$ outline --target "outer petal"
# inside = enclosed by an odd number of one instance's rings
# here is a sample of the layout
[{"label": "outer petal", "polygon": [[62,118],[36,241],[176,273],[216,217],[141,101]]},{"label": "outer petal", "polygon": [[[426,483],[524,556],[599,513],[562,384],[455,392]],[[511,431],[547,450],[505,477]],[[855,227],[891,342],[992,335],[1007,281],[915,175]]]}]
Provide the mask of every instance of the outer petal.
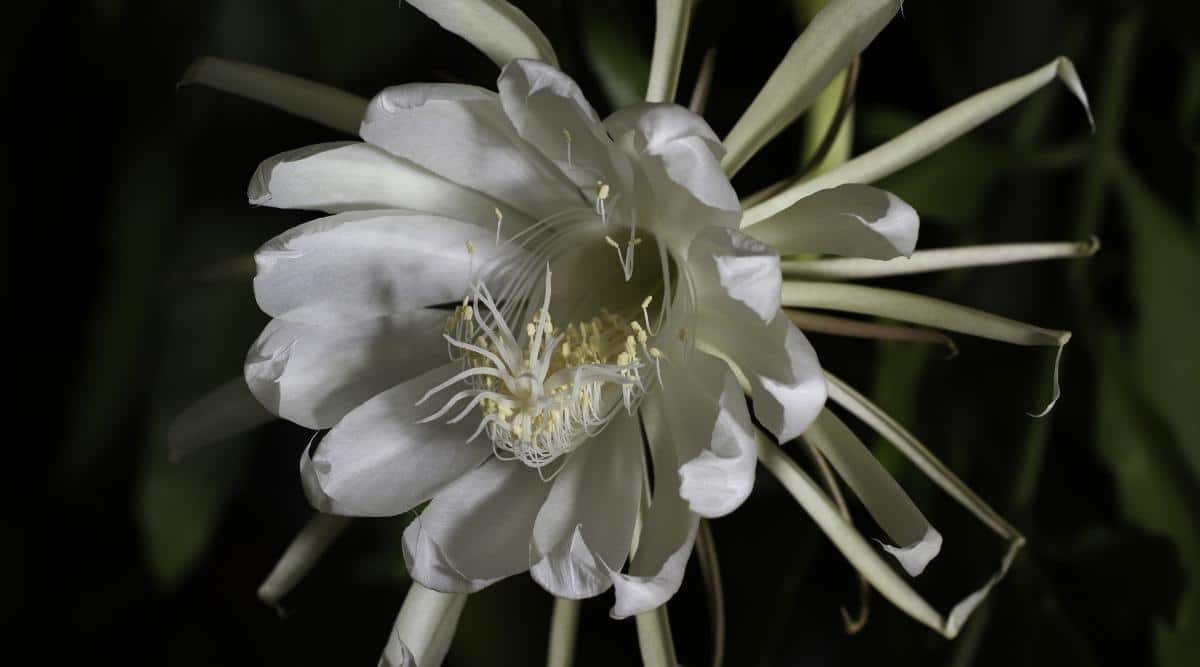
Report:
[{"label": "outer petal", "polygon": [[643,210],[651,211],[650,222],[657,233],[675,234],[683,244],[701,227],[710,225],[736,228],[741,215],[741,208],[736,193],[718,163],[724,151],[712,130],[700,117],[678,106],[666,104],[642,104],[620,110],[605,120],[605,127],[623,149],[634,157],[645,186],[638,189]]},{"label": "outer petal", "polygon": [[369,104],[360,132],[366,141],[455,182],[483,192],[537,219],[553,214],[566,205],[584,205],[588,204],[560,170],[520,137],[505,114],[495,93],[478,87],[456,84],[409,84],[384,89]]},{"label": "outer petal", "polygon": [[576,451],[555,479],[550,494],[537,517],[530,552],[532,578],[557,597],[580,599],[597,595],[611,586],[610,570],[621,568],[629,553],[638,512],[643,477],[641,437],[635,417],[623,414],[613,420],[604,431]]},{"label": "outer petal", "polygon": [[[296,226],[265,244],[255,255],[258,271],[254,281],[255,295],[264,313],[289,321],[340,326],[436,304],[458,301],[468,292],[473,270],[485,266],[500,253],[495,248],[494,231],[442,217],[393,210],[347,212]],[[468,241],[476,249],[473,254],[468,251]]]},{"label": "outer petal", "polygon": [[627,160],[608,137],[598,116],[574,81],[568,76],[552,66],[536,60],[514,60],[504,67],[498,80],[500,100],[504,111],[520,135],[549,158],[579,186],[594,190],[596,181],[603,180],[619,193],[632,181],[632,172]]},{"label": "outer petal", "polygon": [[723,308],[730,317],[751,318],[757,316],[760,324],[771,321],[779,312],[782,281],[778,254],[758,241],[733,229],[710,227],[699,234],[688,249],[688,265],[696,282],[699,300]]},{"label": "outer petal", "polygon": [[723,362],[704,354],[696,354],[687,364],[688,373],[676,372],[664,377],[665,385],[661,400],[662,409],[676,439],[677,452],[682,464],[678,471],[680,479],[679,494],[688,504],[692,512],[705,517],[718,517],[732,512],[748,497],[754,485],[756,464],[754,432],[743,394],[734,376]]},{"label": "outer petal", "polygon": [[[379,209],[404,209],[440,215],[489,227],[495,222],[495,210],[501,202],[469,188],[449,181],[413,163],[366,143],[337,142],[314,145],[282,153],[262,161],[248,186],[247,196],[251,204],[282,208],[321,210],[333,213],[350,210]],[[509,218],[518,223],[520,214],[513,210]]]},{"label": "outer petal", "polygon": [[850,429],[828,410],[823,410],[805,436],[833,466],[858,497],[879,525],[898,546],[882,544],[883,549],[894,556],[909,575],[914,577],[922,573],[929,562],[939,553],[943,537],[930,524],[902,488]]},{"label": "outer petal", "polygon": [[418,517],[407,528],[404,535],[404,557],[413,578],[427,587],[445,592],[474,592],[502,578],[525,571],[529,568],[529,550],[536,517],[551,488],[550,484],[542,481],[534,470],[519,463],[491,458],[481,466],[441,491]]},{"label": "outer petal", "polygon": [[432,310],[417,310],[390,317],[364,321],[349,327],[326,327],[275,319],[270,322],[248,353],[245,366],[245,381],[261,404],[274,414],[311,429],[331,428],[351,410],[377,394],[445,362],[445,344],[440,334],[445,322],[445,313]]},{"label": "outer petal", "polygon": [[356,516],[388,516],[402,513],[427,500],[443,487],[474,468],[490,455],[490,448],[478,440],[467,443],[475,424],[417,423],[433,409],[414,405],[428,389],[454,375],[459,369],[458,364],[448,364],[381,393],[350,412],[321,441],[311,461],[312,476],[329,507],[317,507],[331,513]]},{"label": "outer petal", "polygon": [[813,193],[773,216],[746,228],[746,233],[774,247],[781,253],[821,253],[884,260],[913,254],[918,237],[919,219],[915,210],[893,194],[867,185],[847,184]]},{"label": "outer petal", "polygon": [[699,517],[691,511],[678,492],[680,481],[678,467],[687,456],[679,453],[684,450],[693,451],[698,448],[687,436],[673,431],[666,418],[662,405],[662,392],[647,398],[642,410],[654,465],[655,488],[640,534],[638,548],[627,573],[611,572],[616,601],[609,614],[614,618],[620,619],[647,612],[664,604],[679,590],[694,543]]},{"label": "outer petal", "polygon": [[698,312],[698,335],[707,348],[736,365],[752,389],[753,412],[758,419],[782,443],[799,436],[818,414],[826,399],[826,387],[815,351],[797,327],[781,312],[766,326],[747,326],[745,322],[732,321],[718,310],[703,309]]}]

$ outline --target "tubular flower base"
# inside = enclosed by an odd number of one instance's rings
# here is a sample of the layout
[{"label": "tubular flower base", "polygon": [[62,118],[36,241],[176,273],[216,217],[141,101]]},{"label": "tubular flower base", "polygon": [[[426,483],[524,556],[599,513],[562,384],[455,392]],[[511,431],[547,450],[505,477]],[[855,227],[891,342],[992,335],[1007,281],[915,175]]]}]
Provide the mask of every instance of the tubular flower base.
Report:
[{"label": "tubular flower base", "polygon": [[[820,188],[795,183],[744,213],[728,177],[805,109],[897,13],[899,0],[831,0],[815,18],[723,143],[697,114],[673,104],[692,3],[661,0],[648,101],[601,119],[558,63],[548,40],[522,12],[500,0],[409,3],[484,52],[501,67],[496,91],[460,84],[406,84],[385,89],[368,102],[314,83],[247,65],[204,58],[186,79],[257,99],[342,130],[357,129],[362,141],[318,144],[270,157],[260,165],[247,190],[251,204],[326,213],[269,241],[257,253],[254,292],[261,309],[273,318],[247,355],[244,383],[269,413],[328,434],[303,454],[299,469],[310,500],[324,514],[387,517],[423,508],[404,533],[404,558],[414,581],[384,654],[383,665],[440,665],[468,594],[522,571],[563,602],[614,592],[613,618],[635,617],[646,664],[675,664],[665,604],[679,588],[702,519],[723,516],[737,508],[752,490],[757,461],[778,477],[871,585],[916,619],[951,637],[1009,564],[1023,540],[908,433],[834,377],[828,395],[891,440],[934,480],[1011,543],[997,574],[944,618],[913,592],[906,579],[920,574],[941,549],[942,536],[846,426],[826,408],[827,378],[797,323],[816,322],[835,332],[939,340],[944,329],[1028,345],[1064,345],[1068,335],[914,295],[832,282],[841,279],[974,265],[1082,255],[1077,246],[1049,245],[917,254],[918,215],[897,196],[853,180],[890,174],[1058,77],[1086,102],[1071,65],[1064,59],[937,116],[888,145],[820,174]],[[803,436],[863,503],[891,542],[876,548],[753,423],[750,413],[777,443]],[[182,416],[175,430],[180,453],[262,420],[236,388],[228,385]],[[266,599],[278,601],[331,543],[345,523],[320,517],[298,538],[263,588]],[[789,311],[785,307],[840,311],[904,320],[930,329],[874,325]],[[571,654],[573,607],[562,602],[553,644],[557,661]],[[194,421],[232,406],[229,424],[200,429]],[[706,545],[705,578],[719,587],[714,551]]]}]

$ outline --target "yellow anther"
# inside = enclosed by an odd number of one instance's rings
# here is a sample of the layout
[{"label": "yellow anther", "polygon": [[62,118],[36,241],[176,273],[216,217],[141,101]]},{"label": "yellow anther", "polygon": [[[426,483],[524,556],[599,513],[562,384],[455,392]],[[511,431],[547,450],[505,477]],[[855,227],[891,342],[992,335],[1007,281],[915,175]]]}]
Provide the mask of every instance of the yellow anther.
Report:
[{"label": "yellow anther", "polygon": [[526,326],[526,332],[529,337],[533,337],[535,335],[536,331],[535,325],[532,323],[528,323]]},{"label": "yellow anther", "polygon": [[645,344],[648,340],[648,334],[643,330],[638,330],[636,334],[637,342],[641,344]]},{"label": "yellow anther", "polygon": [[616,242],[613,238],[609,236],[604,236],[605,240],[607,244],[608,244],[614,248],[620,249],[620,244]]},{"label": "yellow anther", "polygon": [[651,303],[653,299],[653,295],[649,295],[642,301],[641,308],[644,310],[648,308]]},{"label": "yellow anther", "polygon": [[601,200],[606,200],[610,193],[610,186],[606,183],[598,182],[598,198]]},{"label": "yellow anther", "polygon": [[631,238],[628,242],[628,246],[634,246],[638,245],[642,243],[643,239],[639,237],[635,238]]},{"label": "yellow anther", "polygon": [[655,358],[663,358],[665,355],[659,349],[655,347],[651,347],[649,350],[650,355]]},{"label": "yellow anther", "polygon": [[465,243],[467,251],[469,255],[473,255],[475,252],[475,247],[471,240],[467,240]]}]

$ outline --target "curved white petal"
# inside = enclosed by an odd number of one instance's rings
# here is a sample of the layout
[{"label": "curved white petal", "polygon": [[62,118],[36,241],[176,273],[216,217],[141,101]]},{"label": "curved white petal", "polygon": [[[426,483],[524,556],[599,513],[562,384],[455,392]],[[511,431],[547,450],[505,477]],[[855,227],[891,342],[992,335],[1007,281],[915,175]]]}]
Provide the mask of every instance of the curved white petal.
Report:
[{"label": "curved white petal", "polygon": [[829,410],[823,410],[803,437],[818,449],[862,502],[870,514],[896,545],[881,544],[883,549],[894,556],[908,574],[915,577],[922,573],[927,565],[940,551],[943,538],[930,524],[906,493],[851,430]]},{"label": "curved white petal", "polygon": [[688,360],[685,368],[664,369],[663,384],[657,403],[669,427],[679,461],[677,476],[680,480],[678,493],[694,513],[704,517],[717,517],[733,512],[749,495],[754,485],[756,456],[754,430],[742,390],[726,364],[706,354],[698,353]]},{"label": "curved white petal", "polygon": [[331,428],[348,412],[379,393],[446,362],[445,342],[440,336],[446,320],[445,312],[431,310],[414,310],[392,316],[363,321],[348,327],[329,327],[273,319],[249,351],[245,364],[245,382],[261,404],[274,414],[310,429]]},{"label": "curved white petal", "polygon": [[478,439],[467,443],[475,424],[418,423],[436,408],[426,405],[415,405],[430,388],[451,377],[460,370],[459,364],[447,364],[381,393],[350,412],[325,436],[312,456],[311,465],[315,480],[329,507],[317,506],[324,511],[350,516],[391,516],[410,510],[477,466],[490,454],[490,448]]},{"label": "curved white petal", "polygon": [[701,308],[698,312],[698,337],[705,350],[730,362],[743,376],[751,389],[753,414],[782,443],[799,436],[818,414],[826,399],[826,387],[815,351],[799,329],[782,312],[766,325],[748,326],[745,320],[731,320],[719,311]]},{"label": "curved white petal", "polygon": [[501,67],[513,59],[524,58],[539,59],[557,67],[557,59],[549,41],[532,20],[517,8],[503,0],[407,0],[410,4],[434,20],[446,30],[464,38]]},{"label": "curved white petal", "polygon": [[170,459],[177,461],[196,450],[221,441],[271,421],[275,416],[263,408],[248,389],[244,380],[239,377],[227,382],[194,402],[172,420],[167,437]]},{"label": "curved white petal", "polygon": [[560,598],[580,599],[597,595],[608,589],[612,583],[608,571],[621,568],[629,553],[640,501],[643,475],[642,462],[642,439],[635,417],[623,413],[615,418],[603,431],[576,450],[555,479],[548,498],[537,517],[530,552],[530,571],[533,578],[549,592]]},{"label": "curved white petal", "polygon": [[715,134],[703,119],[679,106],[667,104],[642,104],[619,110],[605,120],[605,126],[618,145],[635,158],[647,186],[639,191],[644,211],[652,211],[651,220],[643,223],[652,225],[657,233],[672,235],[683,245],[700,229],[706,226],[736,227],[741,216],[741,208],[736,194],[720,166],[719,161],[724,152]]},{"label": "curved white petal", "polygon": [[359,133],[364,140],[454,182],[482,192],[536,219],[546,217],[569,205],[588,205],[561,171],[537,150],[520,137],[502,108],[497,94],[482,88],[459,84],[406,84],[385,89],[370,101]]},{"label": "curved white petal", "polygon": [[697,298],[700,303],[724,311],[729,318],[750,320],[757,319],[753,324],[761,325],[772,320],[779,313],[782,282],[779,257],[776,252],[755,239],[733,229],[718,227],[709,227],[696,236],[688,249],[688,263],[697,287]]},{"label": "curved white petal", "polygon": [[346,212],[298,225],[266,243],[255,255],[257,270],[253,288],[260,307],[266,314],[289,321],[342,326],[423,307],[457,301],[467,294],[475,271],[506,250],[496,250],[493,230],[437,216],[395,210]]},{"label": "curved white petal", "polygon": [[431,588],[448,592],[474,592],[499,579],[525,571],[529,568],[530,547],[535,520],[551,488],[551,484],[542,481],[535,470],[515,461],[502,461],[493,457],[439,492],[420,515],[407,528],[404,535],[404,556],[412,578]]},{"label": "curved white petal", "polygon": [[655,488],[640,532],[637,551],[631,562],[627,573],[611,572],[616,602],[610,611],[611,618],[620,619],[648,612],[665,604],[679,589],[694,545],[699,519],[679,493],[680,483],[678,468],[690,455],[681,452],[694,452],[700,447],[690,438],[695,429],[689,424],[683,424],[687,431],[679,433],[674,431],[665,414],[660,393],[647,398],[642,409],[654,470]]},{"label": "curved white petal", "polygon": [[[495,211],[502,203],[468,187],[454,183],[419,166],[367,143],[355,142],[335,142],[308,146],[279,154],[265,160],[259,165],[248,187],[247,196],[251,204],[278,208],[320,210],[333,213],[351,210],[400,209],[429,213],[490,227],[495,223]],[[505,222],[523,223],[520,212],[511,209]]]},{"label": "curved white petal", "polygon": [[782,254],[803,253],[819,253],[884,260],[911,255],[915,249],[919,228],[919,219],[915,210],[893,194],[867,185],[847,184],[810,194],[774,216],[745,228],[745,233],[773,247]]},{"label": "curved white petal", "polygon": [[515,60],[505,65],[498,79],[499,96],[504,112],[521,136],[551,160],[578,185],[590,191],[595,189],[597,180],[605,181],[618,193],[631,182],[631,166],[606,134],[599,117],[584,96],[575,81],[559,70],[543,62],[532,60]]},{"label": "curved white petal", "polygon": [[899,10],[902,0],[831,0],[817,14],[798,38],[724,141],[728,151],[723,163],[728,174],[734,174],[763,146],[806,110],[820,92],[853,58],[867,46]]},{"label": "curved white petal", "polygon": [[[689,504],[691,510],[701,516],[710,518],[724,516],[739,507],[752,491],[755,477],[756,454],[753,436],[754,430],[745,402],[745,398],[733,374],[718,361],[713,359],[718,364],[724,381],[709,385],[710,390],[719,389],[710,445],[694,458],[684,463],[678,472],[681,478],[680,494]],[[678,405],[682,397],[666,399],[668,403]]]}]

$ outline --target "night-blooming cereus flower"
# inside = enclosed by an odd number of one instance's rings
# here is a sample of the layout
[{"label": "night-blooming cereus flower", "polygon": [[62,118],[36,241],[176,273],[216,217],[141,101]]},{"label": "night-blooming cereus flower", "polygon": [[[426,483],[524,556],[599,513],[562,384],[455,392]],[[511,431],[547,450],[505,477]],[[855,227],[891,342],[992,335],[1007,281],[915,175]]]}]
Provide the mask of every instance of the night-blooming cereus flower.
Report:
[{"label": "night-blooming cereus flower", "polygon": [[[365,143],[321,144],[276,156],[262,163],[249,188],[252,204],[330,212],[282,235],[260,249],[254,294],[273,319],[247,357],[244,380],[271,413],[328,434],[300,463],[308,495],[321,511],[352,516],[392,515],[425,505],[405,533],[405,558],[416,581],[400,613],[384,662],[435,666],[445,653],[466,594],[524,570],[559,599],[577,599],[615,588],[614,616],[659,614],[677,589],[702,517],[722,516],[737,507],[751,490],[756,458],[780,480],[873,588],[920,621],[951,638],[1009,566],[1024,539],[902,428],[858,393],[821,368],[799,328],[919,337],[930,333],[819,315],[802,308],[866,314],[1027,345],[1063,345],[1070,336],[912,294],[840,283],[858,278],[1088,254],[1091,244],[1034,244],[915,252],[918,217],[902,200],[870,185],[963,134],[1056,78],[1087,103],[1071,64],[1063,59],[962,102],[870,152],[814,176],[807,174],[739,202],[727,179],[813,102],[898,11],[899,0],[832,0],[813,20],[728,136],[720,141],[700,117],[665,101],[673,101],[692,2],[660,0],[647,101],[601,120],[557,63],[548,41],[522,13],[501,0],[423,0],[411,3],[501,65],[497,93],[469,85],[417,84],[389,88],[370,101],[278,73],[215,60],[200,61],[187,78],[257,99],[363,137]],[[918,576],[939,551],[943,539],[861,442],[823,403],[832,401],[875,429],[1010,545],[996,574],[943,616],[926,602],[834,504],[837,482],[830,473],[824,490],[751,423],[745,395],[757,420],[780,444],[802,436],[857,496],[893,544],[880,544],[908,576]],[[300,535],[263,588],[272,600],[306,568],[345,523],[321,516]],[[204,441],[256,419],[242,411],[224,427],[189,428],[230,400],[232,384],[200,404],[175,432],[178,447]],[[675,664],[668,641],[647,641],[666,620],[637,624],[648,663]]]},{"label": "night-blooming cereus flower", "polygon": [[[497,93],[461,84],[415,84],[388,88],[371,101],[360,128],[366,142],[315,146],[268,159],[252,180],[250,198],[257,204],[341,211],[286,231],[257,252],[256,298],[273,318],[247,358],[246,379],[258,399],[276,414],[313,429],[331,429],[303,464],[310,495],[323,512],[359,516],[397,515],[430,501],[405,532],[405,556],[414,580],[437,591],[463,593],[526,570],[553,595],[577,599],[615,588],[614,616],[623,617],[660,606],[678,587],[700,516],[720,516],[736,508],[752,489],[756,460],[754,429],[736,379],[720,356],[735,361],[753,387],[755,415],[781,442],[795,438],[809,425],[825,401],[825,383],[811,347],[780,308],[781,276],[777,252],[737,230],[741,207],[720,166],[721,144],[701,118],[675,105],[645,103],[600,120],[572,80],[547,63],[521,58],[503,67]],[[638,554],[624,573],[646,483],[644,430],[657,487]]]}]

